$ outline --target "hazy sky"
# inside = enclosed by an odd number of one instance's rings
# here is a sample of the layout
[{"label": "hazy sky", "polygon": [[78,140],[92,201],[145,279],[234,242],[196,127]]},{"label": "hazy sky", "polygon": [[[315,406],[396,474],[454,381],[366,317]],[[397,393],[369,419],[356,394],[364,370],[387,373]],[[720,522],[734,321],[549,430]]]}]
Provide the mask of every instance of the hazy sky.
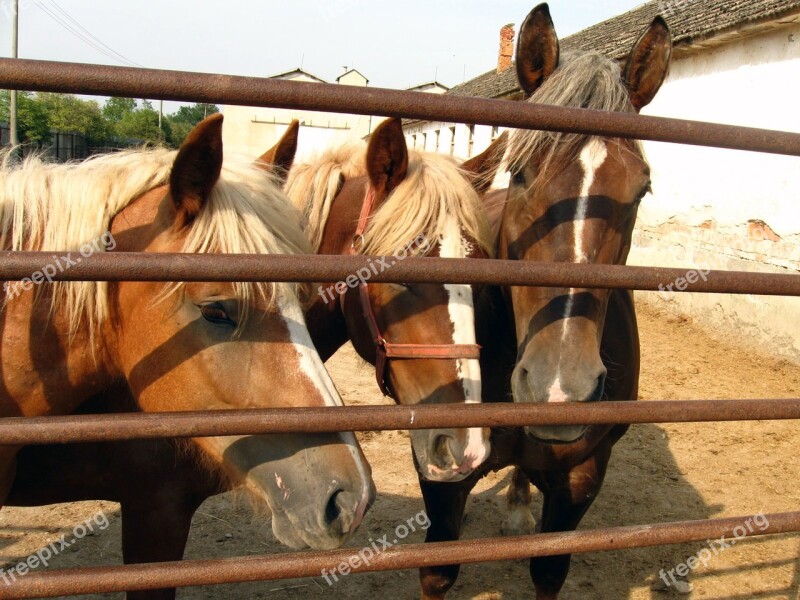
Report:
[{"label": "hazy sky", "polygon": [[[261,76],[268,76],[300,67],[330,82],[343,72],[343,66],[355,67],[370,79],[371,86],[404,88],[434,79],[452,86],[495,67],[499,42],[499,30],[506,22],[520,24],[536,0],[407,0],[403,2],[376,0],[282,1],[228,0],[219,3],[208,0],[139,0],[131,3],[118,0],[20,0],[20,57],[106,64],[124,64],[111,51],[136,64],[147,67]],[[641,0],[551,0],[550,5],[559,35],[564,36],[641,4]],[[10,54],[10,0],[0,0],[0,48],[4,57]],[[65,25],[113,56],[108,56],[70,32]],[[108,48],[89,37],[90,33]]]}]

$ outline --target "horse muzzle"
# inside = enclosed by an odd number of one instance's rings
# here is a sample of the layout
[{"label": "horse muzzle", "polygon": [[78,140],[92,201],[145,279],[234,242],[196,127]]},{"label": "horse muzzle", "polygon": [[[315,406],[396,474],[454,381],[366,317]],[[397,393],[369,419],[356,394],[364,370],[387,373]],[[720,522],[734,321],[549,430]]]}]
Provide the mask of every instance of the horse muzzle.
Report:
[{"label": "horse muzzle", "polygon": [[426,480],[436,482],[459,482],[468,477],[488,459],[491,449],[489,429],[472,428],[465,430],[441,430],[412,432],[412,446],[420,475]]}]

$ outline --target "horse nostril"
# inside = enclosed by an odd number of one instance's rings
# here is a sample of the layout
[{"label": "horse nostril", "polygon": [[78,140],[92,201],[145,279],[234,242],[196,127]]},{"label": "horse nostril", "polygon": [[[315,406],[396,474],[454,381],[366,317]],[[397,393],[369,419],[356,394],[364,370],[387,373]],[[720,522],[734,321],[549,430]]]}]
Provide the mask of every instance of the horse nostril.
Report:
[{"label": "horse nostril", "polygon": [[337,490],[331,494],[325,508],[325,522],[328,524],[334,524],[341,516],[341,501],[344,490]]},{"label": "horse nostril", "polygon": [[438,435],[434,441],[433,446],[433,461],[436,466],[443,469],[451,468],[456,462],[450,443],[453,439],[449,436],[445,435]]},{"label": "horse nostril", "polygon": [[587,401],[591,402],[599,401],[603,398],[606,375],[604,374],[599,376],[597,380],[597,384],[595,389]]}]

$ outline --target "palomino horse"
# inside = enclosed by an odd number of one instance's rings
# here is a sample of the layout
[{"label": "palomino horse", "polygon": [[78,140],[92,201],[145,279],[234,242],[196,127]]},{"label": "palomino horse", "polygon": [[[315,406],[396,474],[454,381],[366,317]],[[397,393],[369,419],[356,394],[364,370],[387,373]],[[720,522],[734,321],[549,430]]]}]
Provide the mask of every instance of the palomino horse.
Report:
[{"label": "palomino horse", "polygon": [[[309,223],[313,245],[320,254],[357,254],[395,257],[390,261],[375,262],[344,282],[323,284],[307,316],[310,330],[324,361],[349,339],[361,357],[375,366],[377,383],[382,391],[404,405],[481,402],[480,350],[475,341],[474,291],[469,285],[367,283],[371,277],[409,255],[451,258],[487,257],[492,239],[479,194],[492,179],[500,161],[483,154],[460,169],[453,160],[436,154],[408,152],[400,119],[388,119],[376,129],[365,152],[359,144],[328,151],[311,163],[295,166],[289,176],[286,193],[304,212]],[[462,481],[489,456],[489,430],[475,428],[462,431],[452,429],[411,432],[412,448],[420,475],[431,481]]]},{"label": "palomino horse", "polygon": [[[462,171],[453,160],[439,155],[408,151],[399,119],[388,119],[376,129],[365,152],[359,144],[325,152],[314,162],[295,166],[288,177],[287,194],[304,213],[309,224],[313,246],[320,254],[358,254],[395,257],[389,261],[377,261],[344,282],[323,284],[307,316],[309,328],[324,361],[349,339],[361,357],[375,366],[378,385],[384,393],[404,405],[481,402],[481,377],[475,335],[473,289],[468,285],[367,283],[374,273],[387,269],[407,255],[436,256],[452,258],[485,257],[490,253],[491,235],[478,191],[491,179],[499,163],[480,156]],[[434,481],[462,481],[489,456],[489,431],[475,428],[463,431],[453,429],[412,432],[412,449],[422,477]]]},{"label": "palomino horse", "polygon": [[[70,413],[90,398],[122,396],[149,412],[280,406],[341,406],[340,399],[311,342],[294,286],[283,284],[165,284],[141,283],[62,283],[34,290],[7,285],[2,327],[3,388],[0,392],[0,408],[4,417]],[[102,238],[108,247],[95,245],[94,250],[164,252],[297,253],[308,251],[297,213],[279,189],[278,179],[250,161],[222,159],[221,116],[212,117],[195,127],[177,154],[164,150],[130,152],[93,159],[77,165],[55,166],[31,159],[16,168],[5,162],[0,178],[2,201],[2,248],[17,250],[87,248],[86,240]],[[375,494],[367,464],[353,434],[315,436],[286,435],[193,439],[203,462],[194,471],[216,470],[271,506],[275,536],[289,546],[328,549],[340,546],[360,523]],[[11,485],[17,448],[4,448],[0,454],[0,496],[4,501]],[[218,489],[223,483],[206,474],[208,489]],[[129,463],[147,462],[143,456]]]},{"label": "palomino horse", "polygon": [[[650,190],[650,172],[639,143],[621,139],[520,130],[511,133],[505,159],[512,176],[499,222],[498,258],[542,262],[625,264],[639,203]],[[487,391],[484,401],[506,401],[510,391],[515,402],[590,402],[600,400],[636,400],[638,393],[639,347],[632,293],[596,290],[516,287],[494,291],[493,303],[478,306],[479,340],[484,346],[482,366]],[[671,37],[666,23],[659,16],[635,45],[623,69],[615,62],[593,53],[559,56],[559,42],[546,4],[532,10],[520,30],[516,66],[520,85],[530,102],[635,113],[650,102],[666,77],[671,53]],[[517,466],[509,493],[512,527],[531,521],[529,479],[543,492],[543,514],[537,530],[545,532],[574,530],[601,488],[613,445],[625,434],[627,426],[586,427],[530,427],[518,431],[493,431],[494,454],[483,470],[513,464]],[[432,526],[428,531],[429,542],[457,538],[464,499],[477,476],[453,487],[424,483]],[[556,599],[566,578],[571,556],[566,555],[531,559],[530,570],[538,600]],[[423,599],[442,599],[457,577],[458,566],[422,570]]]}]

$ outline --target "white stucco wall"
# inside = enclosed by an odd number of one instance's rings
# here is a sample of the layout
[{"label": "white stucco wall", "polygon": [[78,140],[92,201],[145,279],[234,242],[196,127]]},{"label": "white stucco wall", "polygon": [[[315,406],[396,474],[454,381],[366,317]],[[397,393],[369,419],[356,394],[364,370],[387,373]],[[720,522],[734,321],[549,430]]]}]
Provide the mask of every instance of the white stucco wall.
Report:
[{"label": "white stucco wall", "polygon": [[[658,143],[644,144],[653,172],[654,194],[645,199],[639,213],[630,264],[767,272],[796,273],[800,270],[800,158]],[[795,25],[675,60],[668,80],[645,114],[800,132],[800,25]],[[739,334],[741,340],[800,362],[800,300],[753,296],[683,295],[639,295],[677,312],[688,313],[713,329]]]},{"label": "white stucco wall", "polygon": [[[639,215],[629,264],[749,271],[796,273],[800,270],[800,158],[658,143],[644,144],[653,172],[654,194],[644,200]],[[793,24],[721,46],[688,54],[674,60],[669,78],[645,114],[780,130],[800,133],[800,24]],[[752,344],[800,363],[800,299],[690,294],[663,295],[640,293],[638,297],[675,311],[690,314],[713,330],[735,334],[746,344]],[[465,158],[483,151],[491,140],[491,128],[476,126],[473,153],[468,153],[466,124],[457,126],[455,156]],[[434,129],[448,130],[452,124],[418,122],[406,128],[410,146],[414,134],[428,133],[429,140]],[[450,153],[443,143],[439,151]]]},{"label": "white stucco wall", "polygon": [[[293,119],[297,119],[302,123],[299,135],[297,158],[301,160],[330,146],[365,137],[384,119],[381,117],[317,112],[298,110],[232,106],[224,106],[222,110],[225,117],[223,132],[223,140],[226,150],[257,157],[270,148],[279,140]],[[357,81],[364,79],[357,73],[352,71],[347,77],[348,84],[358,85]],[[294,81],[315,81],[301,74],[291,76]]]},{"label": "white stucco wall", "polygon": [[[486,150],[493,139],[493,128],[489,126],[479,125],[474,126],[472,147],[470,151],[470,126],[463,124],[459,124],[436,122],[421,122],[405,127],[406,137],[408,147],[423,151],[423,137],[425,141],[424,151],[436,152],[436,131],[440,131],[439,153],[450,155],[463,159],[469,158]],[[455,128],[455,146],[451,145],[453,128]],[[498,136],[505,128],[499,128],[497,134]]]}]

